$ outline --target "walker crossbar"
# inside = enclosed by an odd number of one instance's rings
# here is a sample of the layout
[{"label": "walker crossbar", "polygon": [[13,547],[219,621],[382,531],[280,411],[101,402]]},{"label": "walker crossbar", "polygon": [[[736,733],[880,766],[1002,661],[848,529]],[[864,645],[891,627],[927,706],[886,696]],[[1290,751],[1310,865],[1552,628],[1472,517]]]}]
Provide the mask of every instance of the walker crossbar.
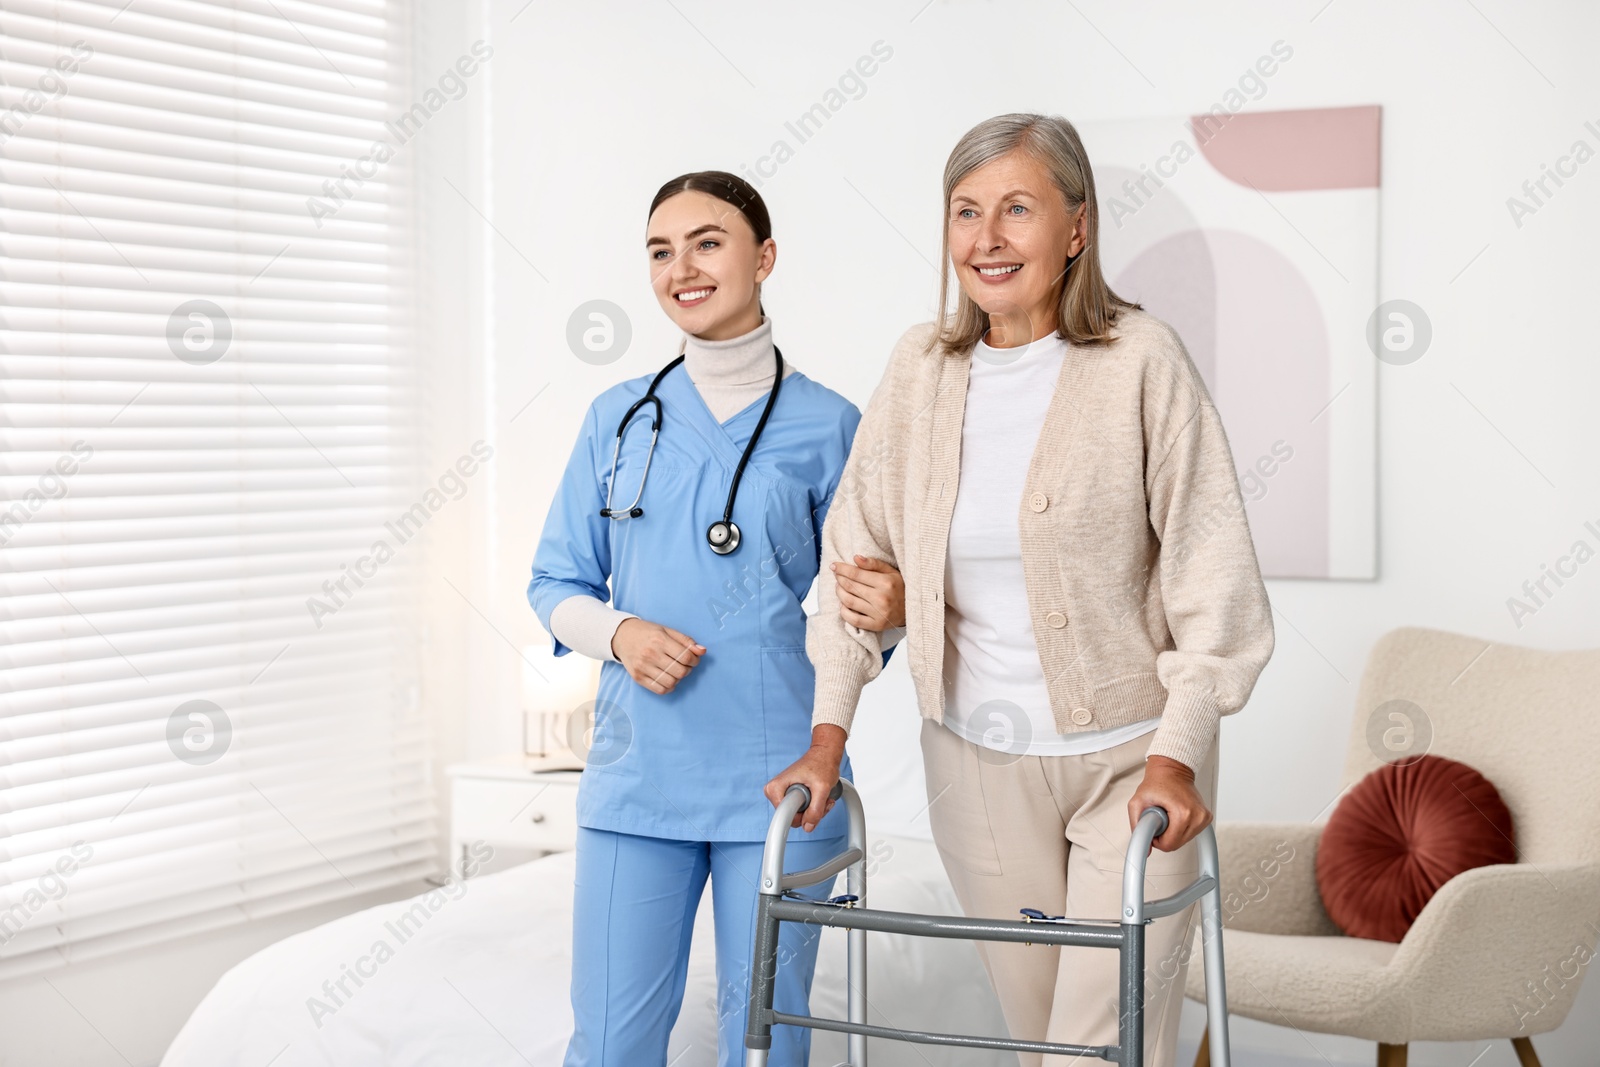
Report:
[{"label": "walker crossbar", "polygon": [[928,916],[855,907],[843,908],[825,903],[804,900],[778,899],[768,905],[770,913],[777,920],[922,936],[989,941],[1119,948],[1125,937],[1120,924],[1084,926],[1063,922],[1027,922],[944,916]]},{"label": "walker crossbar", "polygon": [[879,1037],[913,1043],[1098,1057],[1116,1061],[1117,1046],[1091,1046],[948,1034],[882,1027],[839,1020],[797,1016],[774,1011],[773,1022],[827,1030],[855,1035]]},{"label": "walker crossbar", "polygon": [[[793,818],[810,804],[809,789],[793,784],[773,815],[766,840],[759,896],[746,1037],[745,1067],[766,1067],[773,1025],[790,1025],[849,1034],[847,1067],[867,1067],[867,1037],[925,1044],[1095,1057],[1126,1065],[1143,1065],[1145,927],[1153,919],[1175,914],[1200,899],[1211,1061],[1215,1067],[1230,1067],[1222,950],[1220,873],[1214,833],[1209,826],[1197,837],[1201,875],[1190,886],[1168,897],[1148,902],[1143,899],[1145,867],[1152,841],[1168,826],[1164,810],[1148,808],[1137,822],[1126,854],[1122,914],[1118,920],[1033,919],[1018,921],[893,912],[866,908],[865,819],[859,796],[851,783],[840,781],[832,795],[844,799],[849,821],[846,851],[809,871],[783,874],[784,847]],[[866,934],[868,930],[917,936],[1110,948],[1119,953],[1119,1044],[1097,1046],[909,1030],[867,1023]],[[840,927],[848,930],[847,1020],[799,1016],[773,1010],[781,922]],[[819,883],[842,870],[847,873],[847,892],[857,900],[842,904],[785,897],[786,890]]]}]

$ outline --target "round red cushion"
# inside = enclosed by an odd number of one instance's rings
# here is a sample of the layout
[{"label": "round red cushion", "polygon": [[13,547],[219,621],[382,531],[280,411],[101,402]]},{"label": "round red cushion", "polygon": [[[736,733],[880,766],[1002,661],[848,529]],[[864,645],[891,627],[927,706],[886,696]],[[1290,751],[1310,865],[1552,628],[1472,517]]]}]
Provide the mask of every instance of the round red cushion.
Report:
[{"label": "round red cushion", "polygon": [[1349,936],[1399,943],[1436,890],[1451,878],[1474,867],[1516,862],[1511,813],[1492,784],[1477,771],[1463,763],[1427,754],[1417,760],[1388,763],[1367,775],[1340,801],[1321,834],[1315,864],[1318,886],[1328,916]]}]

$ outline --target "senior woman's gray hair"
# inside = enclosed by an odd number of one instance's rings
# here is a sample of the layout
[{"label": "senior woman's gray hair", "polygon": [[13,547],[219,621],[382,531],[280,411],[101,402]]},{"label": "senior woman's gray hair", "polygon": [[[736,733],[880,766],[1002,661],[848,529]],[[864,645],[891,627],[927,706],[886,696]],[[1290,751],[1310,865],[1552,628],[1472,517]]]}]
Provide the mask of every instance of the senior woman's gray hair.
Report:
[{"label": "senior woman's gray hair", "polygon": [[1057,309],[1058,335],[1071,344],[1103,345],[1112,341],[1111,329],[1121,308],[1141,306],[1119,297],[1106,285],[1099,260],[1097,203],[1092,169],[1076,128],[1064,117],[1031,113],[1010,113],[987,119],[965,133],[950,154],[943,176],[944,217],[942,244],[939,331],[933,343],[954,354],[970,351],[989,329],[989,317],[959,286],[954,286],[957,303],[953,317],[949,312],[951,262],[949,242],[950,204],[955,188],[974,170],[1019,149],[1043,165],[1064,199],[1069,215],[1086,203],[1087,243],[1077,256],[1061,264]]}]

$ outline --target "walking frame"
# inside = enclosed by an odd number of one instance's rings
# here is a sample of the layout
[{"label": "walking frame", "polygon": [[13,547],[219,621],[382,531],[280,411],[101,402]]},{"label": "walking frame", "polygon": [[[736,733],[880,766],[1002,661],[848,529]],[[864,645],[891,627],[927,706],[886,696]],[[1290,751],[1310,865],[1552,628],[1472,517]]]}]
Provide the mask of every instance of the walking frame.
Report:
[{"label": "walking frame", "polygon": [[[1169,824],[1164,809],[1146,808],[1136,824],[1125,857],[1121,919],[1071,920],[1024,908],[1021,921],[929,915],[867,909],[866,904],[866,841],[864,809],[854,785],[841,779],[831,796],[843,799],[849,820],[845,851],[810,870],[784,874],[785,845],[793,818],[809,806],[810,792],[803,784],[792,784],[772,817],[765,843],[759,890],[744,1062],[747,1067],[767,1067],[772,1025],[792,1025],[849,1034],[847,1067],[867,1067],[867,1037],[924,1044],[1097,1057],[1117,1064],[1144,1066],[1145,925],[1153,919],[1173,915],[1201,899],[1210,1063],[1217,1067],[1230,1066],[1223,963],[1220,876],[1216,839],[1209,825],[1198,837],[1200,877],[1178,893],[1152,902],[1143,900],[1146,860],[1153,842]],[[868,1023],[866,935],[869,930],[917,936],[1110,948],[1119,952],[1119,1044],[1085,1045],[891,1028]],[[845,928],[848,932],[848,996],[846,1020],[794,1015],[773,1010],[780,922]],[[847,871],[847,893],[821,902],[804,898],[792,891],[833,879],[841,871]]]}]

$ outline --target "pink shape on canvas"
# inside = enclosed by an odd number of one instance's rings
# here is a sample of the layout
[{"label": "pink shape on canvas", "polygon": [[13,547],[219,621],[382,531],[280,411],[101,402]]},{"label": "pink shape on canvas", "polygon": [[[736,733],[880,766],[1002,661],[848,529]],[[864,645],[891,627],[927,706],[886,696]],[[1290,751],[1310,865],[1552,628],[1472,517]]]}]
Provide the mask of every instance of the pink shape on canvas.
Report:
[{"label": "pink shape on canvas", "polygon": [[1190,116],[1190,127],[1205,158],[1222,175],[1240,185],[1266,191],[1378,188],[1380,176],[1380,106],[1372,106]]}]

